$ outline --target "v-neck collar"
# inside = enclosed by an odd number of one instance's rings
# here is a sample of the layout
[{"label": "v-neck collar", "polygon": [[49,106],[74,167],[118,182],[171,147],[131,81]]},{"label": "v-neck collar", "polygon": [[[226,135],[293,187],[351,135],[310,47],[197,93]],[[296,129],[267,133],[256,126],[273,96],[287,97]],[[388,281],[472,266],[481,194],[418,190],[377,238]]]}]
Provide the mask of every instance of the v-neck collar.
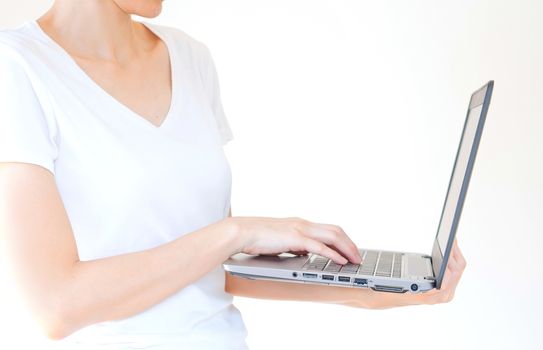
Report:
[{"label": "v-neck collar", "polygon": [[109,93],[84,71],[70,54],[66,50],[44,31],[36,20],[32,20],[27,23],[33,26],[42,37],[65,57],[83,79],[87,81],[92,88],[98,93],[111,101],[130,116],[130,119],[136,120],[136,122],[156,130],[164,129],[165,125],[168,124],[174,113],[176,105],[178,85],[177,80],[177,60],[175,54],[175,50],[167,35],[163,35],[160,31],[151,24],[143,22],[140,22],[158,37],[163,42],[167,49],[170,63],[171,95],[170,105],[167,113],[160,125],[156,125],[143,116],[136,112]]}]

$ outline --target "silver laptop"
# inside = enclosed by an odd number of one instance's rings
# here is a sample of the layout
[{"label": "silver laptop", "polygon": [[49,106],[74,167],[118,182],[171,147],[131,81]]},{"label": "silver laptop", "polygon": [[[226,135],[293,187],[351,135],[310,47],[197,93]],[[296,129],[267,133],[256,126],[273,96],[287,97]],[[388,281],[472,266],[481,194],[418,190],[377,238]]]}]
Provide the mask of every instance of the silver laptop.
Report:
[{"label": "silver laptop", "polygon": [[236,254],[222,264],[226,271],[232,275],[252,279],[257,279],[363,288],[370,288],[377,291],[402,293],[407,292],[421,292],[435,288],[440,289],[460,218],[474,164],[493,90],[493,80],[484,86],[472,94],[444,205],[431,254],[385,251],[366,249],[359,249],[363,259],[361,264],[353,264],[339,265],[327,258],[314,254],[299,256],[286,253],[276,256],[255,256],[244,254]]}]

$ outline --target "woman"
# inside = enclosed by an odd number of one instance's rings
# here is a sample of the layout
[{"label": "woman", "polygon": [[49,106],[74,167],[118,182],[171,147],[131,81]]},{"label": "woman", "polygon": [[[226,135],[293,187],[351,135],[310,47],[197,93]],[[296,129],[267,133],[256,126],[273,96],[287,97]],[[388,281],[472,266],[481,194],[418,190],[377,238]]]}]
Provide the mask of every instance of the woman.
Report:
[{"label": "woman", "polygon": [[232,295],[260,298],[319,301],[368,308],[447,302],[451,299],[466,263],[455,245],[442,290],[419,294],[391,294],[352,289],[242,280],[224,275],[220,263],[235,253],[272,254],[289,251],[318,253],[342,264],[361,260],[355,245],[338,226],[293,219],[230,217],[230,175],[222,147],[232,136],[221,106],[216,72],[207,48],[179,30],[132,21],[131,14],[151,18],[161,13],[161,0],[57,0],[43,17],[0,35],[0,230],[17,283],[33,314],[50,338],[70,341],[73,347],[106,345],[116,349],[153,347],[158,348],[245,349],[245,330],[240,314],[232,304]]}]

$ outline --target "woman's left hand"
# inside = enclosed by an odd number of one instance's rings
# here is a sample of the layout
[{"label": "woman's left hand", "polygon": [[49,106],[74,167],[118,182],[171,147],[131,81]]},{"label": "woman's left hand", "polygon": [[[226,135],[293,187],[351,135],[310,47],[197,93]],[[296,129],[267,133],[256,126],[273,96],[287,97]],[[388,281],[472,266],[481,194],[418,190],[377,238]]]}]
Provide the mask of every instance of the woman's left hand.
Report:
[{"label": "woman's left hand", "polygon": [[[466,267],[466,262],[455,239],[452,250],[447,266],[444,278],[440,289],[434,289],[426,292],[415,294],[409,293],[403,294],[399,294],[376,292],[372,292],[372,297],[370,303],[370,308],[374,308],[378,309],[409,305],[428,304],[430,305],[450,302],[454,296],[456,288]],[[367,298],[362,302],[368,302]]]}]

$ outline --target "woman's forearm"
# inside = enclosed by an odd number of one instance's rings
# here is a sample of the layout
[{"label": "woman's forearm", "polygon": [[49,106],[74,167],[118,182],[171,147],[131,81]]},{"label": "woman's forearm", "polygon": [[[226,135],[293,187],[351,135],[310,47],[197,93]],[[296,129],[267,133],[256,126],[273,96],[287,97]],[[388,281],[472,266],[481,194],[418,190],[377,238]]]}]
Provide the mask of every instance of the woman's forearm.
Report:
[{"label": "woman's forearm", "polygon": [[84,326],[99,322],[130,317],[149,308],[205,275],[238,250],[240,246],[239,237],[224,220],[195,232],[183,236],[171,242],[155,248],[139,252],[90,261],[84,261],[75,263],[61,287],[62,292],[57,294],[60,309],[58,320],[59,324],[54,327],[58,333],[54,338],[61,338]]},{"label": "woman's forearm", "polygon": [[13,282],[35,319],[50,338],[62,338],[83,327],[94,323],[130,317],[149,308],[197,280],[218,266],[231,255],[242,249],[246,240],[235,223],[229,218],[183,236],[166,244],[144,251],[88,261],[80,261],[77,244],[53,174],[40,166],[21,163],[1,163],[0,171],[0,257],[13,275]]},{"label": "woman's forearm", "polygon": [[384,293],[377,292],[367,289],[327,286],[323,286],[312,284],[290,283],[260,280],[249,280],[232,276],[226,273],[226,291],[236,296],[265,299],[319,302],[343,305],[360,308],[375,309],[382,309],[386,308],[419,304],[421,303],[420,297],[416,294],[406,294]]},{"label": "woman's forearm", "polygon": [[249,280],[233,276],[226,274],[226,291],[237,296],[264,299],[306,301],[321,302],[348,305],[348,306],[369,307],[371,306],[360,303],[359,293],[365,290],[341,287],[321,286],[312,284],[290,283],[261,280]]}]

